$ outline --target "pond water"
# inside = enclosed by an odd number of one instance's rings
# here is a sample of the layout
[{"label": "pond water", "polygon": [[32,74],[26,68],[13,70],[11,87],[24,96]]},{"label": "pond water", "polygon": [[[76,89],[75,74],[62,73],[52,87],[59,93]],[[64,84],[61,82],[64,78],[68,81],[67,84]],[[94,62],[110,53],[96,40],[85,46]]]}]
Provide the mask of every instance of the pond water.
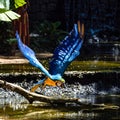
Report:
[{"label": "pond water", "polygon": [[[36,101],[32,104],[29,104],[27,100],[22,96],[14,92],[8,91],[9,90],[5,89],[0,88],[0,120],[91,120],[95,119],[100,120],[106,119],[113,120],[120,119],[120,94],[119,96],[120,90],[119,84],[120,82],[118,78],[117,81],[113,81],[117,79],[116,78],[113,80],[109,80],[109,84],[108,85],[108,81],[100,80],[96,82],[94,82],[94,81],[90,83],[90,81],[85,84],[81,84],[77,81],[72,83],[73,82],[67,82],[65,88],[51,87],[47,87],[43,90],[42,91],[39,87],[37,91],[37,92],[45,95],[54,97],[73,98],[80,98],[80,99],[83,104],[84,105],[71,104],[69,103],[65,105],[52,105],[54,106],[44,103],[43,103]],[[22,82],[18,81],[14,83],[28,90],[33,86],[34,82],[33,78],[34,79],[38,80],[38,78],[31,77],[31,73],[22,75]],[[75,71],[65,72],[65,78],[69,78],[65,81],[68,81],[68,79],[80,79],[86,76],[81,76],[84,72],[83,73]],[[14,79],[16,80],[16,79],[21,76],[21,74],[13,75],[9,74],[8,76],[10,80]],[[96,74],[92,74],[95,72],[91,72],[90,74],[95,77]],[[7,81],[7,75],[6,78],[3,73],[3,75],[4,77]],[[33,75],[37,75],[37,72],[36,74]]]},{"label": "pond water", "polygon": [[[25,99],[19,96],[15,96],[17,97],[13,97],[9,100],[9,104],[7,104],[7,98],[5,103],[4,106],[0,105],[0,119],[3,120],[94,120],[92,119],[102,120],[106,119],[113,120],[120,119],[120,109],[118,108],[119,104],[118,103],[115,107],[115,103],[119,101],[119,97],[109,97],[108,95],[108,100],[110,100],[105,103],[106,105],[107,103],[108,107],[98,107],[86,106],[82,106],[68,105],[63,107],[61,106],[50,106],[43,103],[39,103],[37,102],[29,105]],[[98,102],[99,104],[104,102],[104,99],[106,102],[106,99],[104,95],[103,97],[99,97],[93,100],[99,101]],[[97,99],[101,99],[100,101]],[[90,99],[92,96],[89,98]],[[12,98],[12,102],[11,100]],[[112,105],[111,103],[112,101]]]},{"label": "pond water", "polygon": [[[29,104],[27,100],[22,96],[14,92],[9,91],[5,89],[0,88],[0,120],[105,120],[103,119],[110,120],[119,120],[120,118],[120,67],[119,56],[115,57],[115,60],[111,59],[111,57],[108,61],[108,56],[105,55],[105,60],[100,59],[100,55],[90,60],[75,61],[70,65],[65,73],[64,77],[66,81],[66,87],[64,88],[51,87],[47,87],[43,90],[39,89],[36,91],[40,94],[43,94],[49,96],[55,97],[70,98],[79,98],[83,105],[71,104],[69,103],[65,105],[52,105],[36,101],[32,104]],[[33,85],[36,82],[43,77],[43,76],[39,70],[27,64],[16,64],[10,65],[0,65],[0,79],[6,80],[6,81],[14,83],[24,88],[29,90]],[[41,63],[48,67],[48,65],[44,59]]]},{"label": "pond water", "polygon": [[[102,89],[98,91],[95,86],[97,85],[93,84],[83,86],[78,83],[75,84],[67,85],[66,84],[66,88],[62,89],[58,88],[54,88],[48,87],[42,91],[42,94],[44,94],[48,96],[58,97],[65,97],[80,98],[82,102],[84,105],[83,106],[79,106],[75,104],[68,104],[61,106],[52,106],[48,104],[44,103],[37,102],[37,101],[32,104],[29,104],[27,100],[23,97],[18,94],[11,92],[7,90],[0,89],[0,115],[0,119],[5,120],[17,119],[30,120],[39,120],[37,119],[44,120],[52,120],[50,119],[56,120],[60,119],[67,120],[81,120],[85,119],[86,120],[93,119],[97,119],[101,120],[110,118],[111,119],[120,119],[120,113],[119,109],[120,103],[120,95],[116,94],[115,90],[112,90],[108,92]],[[31,83],[24,82],[24,84],[19,83],[15,83],[23,87],[29,86],[29,87],[33,84]],[[94,106],[94,104],[98,104],[100,105],[105,104],[106,106],[104,107]],[[88,105],[88,103],[90,103],[93,105]],[[119,88],[113,88],[117,90]]]}]

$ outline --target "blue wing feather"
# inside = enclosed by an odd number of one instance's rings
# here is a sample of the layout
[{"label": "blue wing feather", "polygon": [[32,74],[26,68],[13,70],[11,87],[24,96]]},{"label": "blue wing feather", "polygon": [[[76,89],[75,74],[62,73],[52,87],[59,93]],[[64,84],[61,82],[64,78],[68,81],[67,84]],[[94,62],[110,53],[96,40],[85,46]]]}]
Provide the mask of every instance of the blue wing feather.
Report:
[{"label": "blue wing feather", "polygon": [[54,75],[56,74],[60,74],[62,76],[64,72],[68,66],[80,53],[80,49],[82,45],[83,41],[79,34],[77,24],[74,24],[74,28],[73,29],[67,37],[65,37],[65,38],[56,49],[55,48],[54,54],[50,63],[50,68],[49,70],[50,74]]},{"label": "blue wing feather", "polygon": [[35,55],[34,51],[24,44],[22,42],[18,33],[17,31],[16,34],[16,38],[18,42],[18,46],[22,53],[29,61],[32,65],[38,68],[44,73],[46,73],[44,74],[50,78],[52,78],[51,74],[49,74],[49,73],[44,67],[37,59]]},{"label": "blue wing feather", "polygon": [[79,34],[77,24],[74,24],[74,28],[73,29],[68,36],[65,37],[65,38],[57,48],[55,49],[54,54],[50,63],[50,67],[49,72],[45,69],[43,65],[38,61],[35,55],[34,51],[24,44],[22,42],[18,33],[17,31],[16,33],[16,40],[17,38],[19,48],[24,56],[27,58],[32,65],[38,68],[47,76],[53,80],[59,80],[61,79],[63,74],[67,67],[80,53],[80,49],[82,45],[83,41]]}]

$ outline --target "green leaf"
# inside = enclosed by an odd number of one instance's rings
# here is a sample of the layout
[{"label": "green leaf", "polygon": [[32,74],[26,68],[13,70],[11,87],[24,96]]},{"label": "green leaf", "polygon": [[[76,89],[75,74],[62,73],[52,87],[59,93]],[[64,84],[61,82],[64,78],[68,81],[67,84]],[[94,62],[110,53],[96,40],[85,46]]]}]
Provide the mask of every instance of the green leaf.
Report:
[{"label": "green leaf", "polygon": [[10,22],[11,21],[9,17],[8,17],[3,13],[1,13],[0,16],[0,20],[3,21]]},{"label": "green leaf", "polygon": [[13,20],[17,19],[21,16],[20,15],[10,10],[2,13],[0,13],[0,19],[1,21],[5,21],[9,22]]},{"label": "green leaf", "polygon": [[8,10],[9,6],[9,0],[1,0],[0,3],[0,21],[5,21],[9,22],[15,19],[17,19],[21,16],[19,15],[14,12],[10,10]]},{"label": "green leaf", "polygon": [[17,19],[21,16],[20,15],[12,11],[8,11],[4,13],[12,20]]},{"label": "green leaf", "polygon": [[8,0],[0,0],[0,8],[4,9],[9,10],[10,6],[10,1]]},{"label": "green leaf", "polygon": [[3,6],[2,2],[0,2],[0,9],[5,9],[4,4]]},{"label": "green leaf", "polygon": [[7,10],[3,8],[4,9],[0,8],[0,13],[3,13],[7,11]]},{"label": "green leaf", "polygon": [[15,8],[17,8],[21,7],[26,4],[25,0],[14,0],[15,4]]}]

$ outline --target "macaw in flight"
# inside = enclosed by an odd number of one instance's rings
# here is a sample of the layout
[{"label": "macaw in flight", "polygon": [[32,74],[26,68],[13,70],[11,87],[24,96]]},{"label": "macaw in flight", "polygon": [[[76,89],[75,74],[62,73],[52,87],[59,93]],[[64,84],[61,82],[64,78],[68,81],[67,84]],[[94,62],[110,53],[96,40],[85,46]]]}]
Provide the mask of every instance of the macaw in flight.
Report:
[{"label": "macaw in flight", "polygon": [[69,34],[69,35],[65,37],[63,41],[58,46],[55,50],[52,57],[51,61],[49,63],[49,71],[39,62],[35,55],[35,52],[27,46],[24,44],[22,42],[18,33],[17,31],[16,33],[16,37],[18,44],[18,46],[23,55],[27,58],[30,63],[31,64],[35,67],[39,69],[44,73],[46,77],[43,79],[39,81],[31,88],[31,92],[34,92],[41,84],[44,89],[47,85],[50,86],[58,86],[62,87],[64,85],[65,81],[62,77],[66,69],[71,62],[80,54],[80,50],[82,46],[83,42],[84,30],[84,24],[80,24],[79,20],[77,24],[74,24],[73,28]]}]

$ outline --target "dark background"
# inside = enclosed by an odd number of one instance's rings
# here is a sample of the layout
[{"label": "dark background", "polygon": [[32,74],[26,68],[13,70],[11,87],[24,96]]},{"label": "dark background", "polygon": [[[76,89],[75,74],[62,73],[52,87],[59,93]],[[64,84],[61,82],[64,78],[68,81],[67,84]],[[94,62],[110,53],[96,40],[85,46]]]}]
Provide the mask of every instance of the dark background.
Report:
[{"label": "dark background", "polygon": [[120,28],[120,1],[118,0],[34,0],[30,0],[30,6],[28,11],[30,20],[30,30],[32,31],[34,27],[35,26],[36,26],[38,22],[42,22],[46,20],[54,22],[56,21],[60,21],[61,22],[61,26],[60,27],[64,30],[69,32],[72,28],[74,23],[76,23],[79,19],[85,26],[85,38],[83,46],[81,51],[81,55],[80,57],[81,59],[83,54],[83,58],[87,57],[87,59],[92,56],[95,59],[113,60],[117,61],[120,60]]},{"label": "dark background", "polygon": [[91,29],[95,30],[98,29],[115,29],[119,30],[120,26],[120,6],[120,1],[118,0],[34,0],[30,0],[29,14],[30,22],[30,27],[32,30],[32,26],[37,22],[41,22],[45,20],[54,21],[61,21],[62,25],[62,28],[67,30],[69,31],[73,25],[77,20],[79,20],[85,23],[86,32],[91,32]]}]

